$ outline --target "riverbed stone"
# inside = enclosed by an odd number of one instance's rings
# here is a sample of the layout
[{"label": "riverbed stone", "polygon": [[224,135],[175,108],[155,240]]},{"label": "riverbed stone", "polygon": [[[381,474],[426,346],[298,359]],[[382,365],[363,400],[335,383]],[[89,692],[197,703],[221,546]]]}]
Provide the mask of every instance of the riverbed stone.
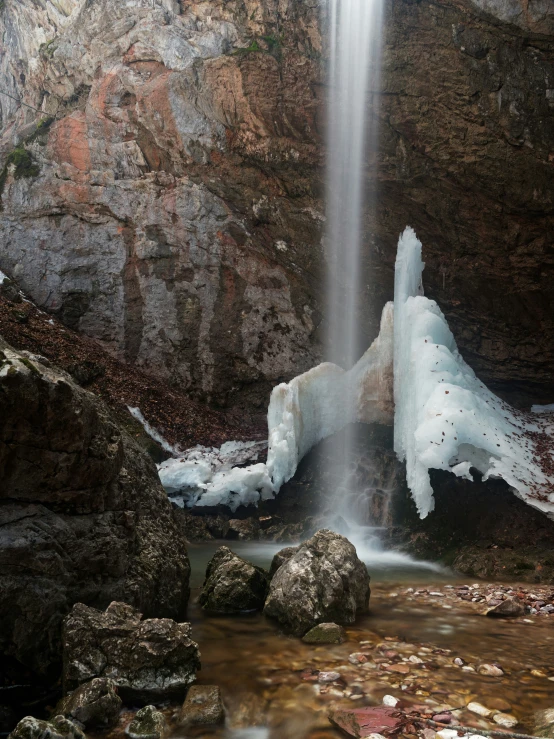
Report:
[{"label": "riverbed stone", "polygon": [[64,690],[68,691],[95,677],[107,677],[112,679],[123,699],[139,702],[154,702],[168,698],[183,696],[196,677],[196,671],[201,667],[198,646],[191,638],[191,623],[178,623],[170,619],[143,619],[139,611],[124,603],[112,602],[105,612],[77,603],[64,621],[63,636],[64,658],[63,680]]},{"label": "riverbed stone", "polygon": [[345,631],[343,627],[335,623],[322,623],[315,626],[311,629],[303,636],[302,641],[309,644],[339,644],[345,641],[346,637]]},{"label": "riverbed stone", "polygon": [[500,603],[487,611],[486,614],[488,617],[507,618],[513,618],[523,616],[525,613],[525,608],[523,603],[516,598],[507,598]]},{"label": "riverbed stone", "polygon": [[93,680],[80,686],[70,694],[64,697],[57,705],[55,713],[76,720],[86,728],[110,728],[116,725],[122,705],[121,699],[117,693],[115,682],[109,678],[94,678]]},{"label": "riverbed stone", "polygon": [[358,614],[367,612],[370,597],[369,576],[366,567],[357,556],[355,548],[346,538],[327,529],[322,529],[301,545],[298,549],[277,571],[272,580],[264,611],[269,616],[277,619],[285,630],[297,636],[302,636],[310,629],[319,623],[330,622],[341,624],[352,624]]},{"label": "riverbed stone", "polygon": [[547,739],[554,739],[554,707],[539,711],[534,713],[534,734],[540,737],[544,737]]},{"label": "riverbed stone", "polygon": [[126,731],[127,736],[131,739],[162,739],[169,733],[169,728],[165,716],[152,705],[147,705],[140,709],[136,714],[132,722],[127,726]]},{"label": "riverbed stone", "polygon": [[58,714],[49,721],[37,719],[33,717],[29,716],[22,719],[8,737],[8,739],[86,739],[85,735],[81,729],[71,720]]},{"label": "riverbed stone", "polygon": [[203,588],[199,598],[199,602],[202,608],[208,612],[230,614],[262,609],[267,595],[269,578],[267,572],[243,559],[233,552],[227,546],[222,546],[216,552],[208,564]]},{"label": "riverbed stone", "polygon": [[181,709],[179,719],[179,723],[184,726],[203,725],[213,725],[223,723],[225,719],[225,713],[220,688],[217,686],[196,685],[191,687]]}]

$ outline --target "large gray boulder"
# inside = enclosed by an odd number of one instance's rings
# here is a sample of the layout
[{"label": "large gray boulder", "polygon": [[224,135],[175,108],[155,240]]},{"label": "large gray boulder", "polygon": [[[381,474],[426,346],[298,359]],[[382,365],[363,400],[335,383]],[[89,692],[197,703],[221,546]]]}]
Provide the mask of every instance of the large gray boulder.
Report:
[{"label": "large gray boulder", "polygon": [[210,612],[230,614],[263,609],[269,583],[268,573],[260,567],[255,566],[238,556],[227,547],[222,545],[216,552],[208,564],[204,585],[198,601],[203,609]]},{"label": "large gray boulder", "polygon": [[0,338],[0,609],[0,665],[4,657],[14,658],[38,674],[56,672],[61,665],[61,623],[76,601],[103,608],[115,599],[128,602],[148,616],[183,617],[188,599],[190,570],[185,540],[174,521],[172,508],[160,483],[154,463],[118,424],[102,400],[74,383],[70,376],[52,367],[46,359],[14,350]]},{"label": "large gray boulder", "polygon": [[354,547],[344,536],[322,529],[301,545],[277,570],[271,582],[269,594],[264,609],[265,614],[278,620],[284,629],[300,637],[318,623],[329,622],[340,624],[352,624],[358,614],[367,612],[370,595],[369,576],[366,567],[358,558]]},{"label": "large gray boulder", "polygon": [[65,693],[95,677],[111,677],[123,699],[137,702],[152,703],[172,697],[182,697],[196,678],[196,672],[200,667],[200,656],[197,644],[191,638],[191,623],[177,623],[170,619],[153,619],[143,620],[139,612],[126,604],[113,602],[105,612],[77,603],[64,621],[63,636],[63,685]]},{"label": "large gray boulder", "polygon": [[82,685],[61,700],[56,707],[55,714],[64,716],[71,719],[75,719],[87,729],[92,728],[106,729],[111,728],[117,724],[123,700],[118,696],[115,682],[108,678],[95,678],[89,682]]}]

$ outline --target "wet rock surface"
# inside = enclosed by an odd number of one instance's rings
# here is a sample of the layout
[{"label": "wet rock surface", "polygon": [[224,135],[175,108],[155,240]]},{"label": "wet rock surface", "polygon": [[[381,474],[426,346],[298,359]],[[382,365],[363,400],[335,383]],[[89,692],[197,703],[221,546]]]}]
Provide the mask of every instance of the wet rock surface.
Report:
[{"label": "wet rock surface", "polygon": [[85,735],[78,725],[63,716],[56,716],[49,721],[41,720],[29,716],[22,719],[17,725],[10,735],[10,739],[85,739]]},{"label": "wet rock surface", "polygon": [[339,644],[343,642],[346,636],[343,627],[334,623],[321,623],[311,629],[302,637],[302,641],[309,644]]},{"label": "wet rock surface", "polygon": [[204,610],[214,613],[230,614],[262,609],[268,592],[268,575],[266,571],[251,564],[234,553],[228,547],[220,547],[209,562],[206,572],[206,576],[203,588],[199,598],[199,603]]},{"label": "wet rock surface", "polygon": [[56,707],[55,713],[77,721],[86,729],[105,729],[113,727],[117,724],[122,704],[121,698],[117,695],[116,686],[113,680],[105,678],[96,678],[82,685],[60,701]]},{"label": "wet rock surface", "polygon": [[125,733],[131,739],[163,739],[169,732],[169,727],[165,718],[164,714],[159,711],[152,705],[147,705],[142,708],[136,713],[135,717],[126,729]]},{"label": "wet rock surface", "polygon": [[358,558],[352,544],[342,536],[324,529],[298,547],[298,551],[279,568],[273,577],[264,610],[265,614],[277,619],[286,630],[301,637],[311,628],[319,623],[332,621],[341,624],[353,624],[357,615],[367,612],[370,594],[369,577],[365,566]]},{"label": "wet rock surface", "polygon": [[77,603],[64,621],[63,638],[64,662],[63,678],[64,690],[69,690],[94,677],[107,677],[112,679],[123,699],[127,701],[153,702],[183,695],[194,681],[200,665],[198,646],[191,638],[191,624],[179,623],[169,619],[142,619],[142,614],[126,604],[114,602],[103,612]]},{"label": "wet rock surface", "polygon": [[220,690],[218,686],[202,685],[194,685],[189,690],[186,698],[183,704],[179,717],[179,725],[184,726],[209,725],[215,725],[223,723],[225,719],[225,713]]},{"label": "wet rock surface", "polygon": [[103,401],[76,385],[70,378],[41,357],[14,351],[0,339],[0,478],[0,581],[3,595],[0,604],[0,653],[43,675],[59,668],[61,661],[61,621],[76,601],[104,607],[117,597],[137,606],[147,615],[178,616],[184,612],[188,598],[189,565],[185,541],[175,525],[171,507],[157,477],[155,465],[114,420]]},{"label": "wet rock surface", "polygon": [[537,736],[549,739],[554,736],[554,708],[550,708],[535,713],[534,718],[534,732]]}]

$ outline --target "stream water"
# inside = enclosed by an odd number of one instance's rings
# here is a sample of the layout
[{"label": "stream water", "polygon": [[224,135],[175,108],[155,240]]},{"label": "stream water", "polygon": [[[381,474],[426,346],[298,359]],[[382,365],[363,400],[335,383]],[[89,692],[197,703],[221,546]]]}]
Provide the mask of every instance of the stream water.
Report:
[{"label": "stream water", "polygon": [[[202,656],[202,669],[198,676],[199,683],[220,685],[227,710],[227,726],[216,729],[198,728],[191,730],[174,729],[173,736],[227,739],[322,739],[343,736],[328,723],[328,711],[339,706],[348,708],[380,704],[384,695],[391,694],[412,704],[426,704],[436,710],[465,707],[470,700],[516,715],[520,722],[517,731],[532,731],[532,712],[554,705],[554,655],[554,632],[550,618],[507,621],[486,618],[471,605],[447,598],[460,583],[473,583],[447,571],[394,559],[390,552],[380,557],[374,552],[368,567],[372,576],[371,612],[347,630],[347,641],[340,645],[313,646],[283,634],[276,623],[257,613],[231,617],[206,616],[195,603],[207,562],[222,541],[190,546],[193,590],[189,614]],[[251,562],[267,567],[280,544],[234,542],[232,548]],[[486,720],[464,709],[456,717],[466,726],[494,728]],[[500,677],[484,676],[473,670],[483,663],[501,665],[504,674]],[[316,671],[337,671],[341,678],[330,684],[318,684]],[[368,662],[352,665],[348,655],[365,651]],[[169,706],[166,711],[170,720],[177,708]],[[461,658],[465,667],[456,665],[454,659]]]}]

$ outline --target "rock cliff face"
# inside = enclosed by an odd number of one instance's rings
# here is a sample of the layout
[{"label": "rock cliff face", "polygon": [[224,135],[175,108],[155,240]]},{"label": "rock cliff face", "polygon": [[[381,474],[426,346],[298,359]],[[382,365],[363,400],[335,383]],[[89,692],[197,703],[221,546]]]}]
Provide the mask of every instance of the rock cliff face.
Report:
[{"label": "rock cliff face", "polygon": [[[270,387],[318,362],[322,316],[323,216],[322,186],[325,82],[324,9],[316,0],[211,0],[207,2],[132,0],[5,0],[0,16],[4,53],[0,58],[0,87],[42,113],[0,95],[3,169],[0,268],[12,274],[38,303],[124,359],[215,402],[265,405]],[[461,350],[484,379],[497,387],[525,385],[539,398],[549,399],[554,370],[552,195],[554,163],[554,13],[548,0],[386,0],[386,36],[380,112],[380,154],[368,153],[368,189],[379,188],[379,207],[373,227],[367,213],[366,286],[373,310],[363,317],[368,339],[376,334],[379,311],[392,292],[392,269],[397,236],[409,221],[426,245],[426,283],[447,314]]]},{"label": "rock cliff face", "polygon": [[184,539],[174,522],[172,508],[160,484],[154,463],[113,420],[102,400],[74,384],[69,376],[51,367],[46,359],[15,351],[0,339],[0,595],[0,679],[13,660],[41,675],[54,672],[61,662],[61,621],[76,601],[103,608],[117,598],[137,607],[147,615],[177,617],[184,614],[188,598],[190,569]]}]

